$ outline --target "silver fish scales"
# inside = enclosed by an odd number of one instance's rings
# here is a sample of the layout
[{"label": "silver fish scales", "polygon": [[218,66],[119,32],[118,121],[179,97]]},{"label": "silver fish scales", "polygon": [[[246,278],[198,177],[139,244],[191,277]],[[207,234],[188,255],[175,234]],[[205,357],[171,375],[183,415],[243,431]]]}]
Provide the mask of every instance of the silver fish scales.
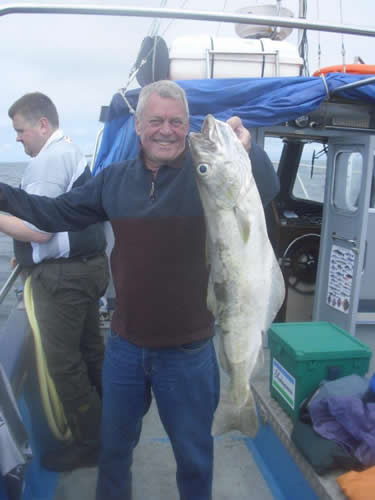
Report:
[{"label": "silver fish scales", "polygon": [[262,333],[266,332],[281,306],[285,296],[284,279],[268,238],[263,208],[252,173],[249,156],[230,126],[208,114],[199,133],[191,133],[189,137],[190,148],[196,173],[196,178],[206,220],[207,243],[206,247],[209,276],[207,304],[219,327],[219,358],[221,367],[229,376],[229,385],[222,384],[220,402],[214,418],[213,433],[220,434],[236,429],[253,438],[258,430],[258,421],[255,403],[250,386],[250,380],[262,351]]}]

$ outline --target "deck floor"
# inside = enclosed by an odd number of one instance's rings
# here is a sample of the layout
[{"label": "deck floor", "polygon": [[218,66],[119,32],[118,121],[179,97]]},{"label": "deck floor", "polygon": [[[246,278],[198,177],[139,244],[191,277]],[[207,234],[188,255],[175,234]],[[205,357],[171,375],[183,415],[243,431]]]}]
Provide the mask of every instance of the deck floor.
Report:
[{"label": "deck floor", "polygon": [[[154,500],[177,500],[178,496],[175,479],[175,463],[170,444],[160,421],[155,404],[153,404],[145,418],[140,442],[135,451],[133,470],[134,484],[134,500],[143,500],[147,498]],[[244,438],[237,432],[215,438],[215,456],[213,494],[213,500],[247,500],[251,498],[258,500],[270,500],[274,498]],[[95,498],[96,468],[77,470],[73,472],[59,475],[55,500],[91,500]],[[269,349],[265,348],[265,364],[256,377],[255,384],[257,396],[268,409],[268,413],[274,418],[274,428],[284,443],[290,441],[290,423],[285,413],[270,396],[268,388],[269,358]],[[289,297],[295,308],[288,306],[287,321],[311,321],[311,297],[301,296],[293,296],[291,292]],[[334,475],[331,475],[319,483],[318,488],[323,488],[324,494],[319,495],[319,499],[340,500],[345,497],[338,491]],[[375,325],[363,325],[357,328],[356,337],[370,347],[373,353],[375,350]],[[318,478],[312,476],[308,463],[305,475],[313,482]],[[375,357],[373,356],[370,363],[369,375],[375,372]],[[295,451],[291,445],[292,457]],[[306,467],[302,459],[302,466]]]},{"label": "deck floor", "polygon": [[[133,470],[133,500],[177,500],[179,496],[177,491],[175,477],[175,463],[170,444],[157,413],[156,405],[153,403],[149,412],[144,419],[144,424],[140,441],[135,451]],[[213,500],[247,500],[251,497],[257,500],[273,500],[272,495],[241,435],[235,433],[215,438],[215,456],[213,494]],[[97,470],[94,468],[77,470],[70,473],[60,474],[55,500],[92,500],[95,496],[95,486]]]},{"label": "deck floor", "polygon": [[[143,500],[147,498],[154,500],[178,500],[175,478],[175,464],[170,444],[160,421],[154,402],[145,418],[141,438],[135,451],[133,473],[134,500]],[[247,500],[251,498],[258,500],[273,500],[273,496],[242,436],[237,432],[215,438],[215,450],[213,500]],[[335,481],[335,473],[323,478],[317,477],[308,463],[303,459],[290,441],[291,422],[288,416],[270,396],[268,385],[270,349],[264,348],[265,362],[255,378],[255,389],[258,400],[260,399],[274,424],[275,431],[288,448],[310,483],[319,494],[321,500],[340,500],[344,498]],[[92,500],[95,496],[96,469],[83,469],[67,474],[60,474],[55,500]],[[299,295],[292,291],[289,296],[288,321],[311,321],[312,297]],[[357,331],[357,338],[367,344],[375,352],[375,326],[360,326]],[[375,372],[375,357],[373,356],[370,363],[369,373]]]}]

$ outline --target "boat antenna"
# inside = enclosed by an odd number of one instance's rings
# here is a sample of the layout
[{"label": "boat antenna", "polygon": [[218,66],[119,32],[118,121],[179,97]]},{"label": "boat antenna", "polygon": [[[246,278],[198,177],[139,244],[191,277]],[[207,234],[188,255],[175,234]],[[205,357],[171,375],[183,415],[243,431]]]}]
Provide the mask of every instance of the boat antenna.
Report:
[{"label": "boat antenna", "polygon": [[[342,42],[341,44],[341,48],[343,63],[343,72],[346,73],[346,60],[345,55],[346,57],[346,52],[344,42],[344,35],[342,32],[341,37]],[[343,15],[342,0],[340,0],[340,19],[342,25],[343,23]]]},{"label": "boat antenna", "polygon": [[[321,68],[321,43],[320,32],[319,30],[317,31],[318,37],[318,68]],[[320,13],[319,4],[319,0],[317,0],[317,19],[319,22],[320,18]]]},{"label": "boat antenna", "polygon": [[[309,76],[308,52],[308,44],[307,31],[308,30],[304,29],[299,31],[299,35],[298,50],[299,54],[303,61],[303,65],[300,69],[300,76]],[[299,0],[299,18],[306,19],[307,11],[307,4],[306,0]]]}]

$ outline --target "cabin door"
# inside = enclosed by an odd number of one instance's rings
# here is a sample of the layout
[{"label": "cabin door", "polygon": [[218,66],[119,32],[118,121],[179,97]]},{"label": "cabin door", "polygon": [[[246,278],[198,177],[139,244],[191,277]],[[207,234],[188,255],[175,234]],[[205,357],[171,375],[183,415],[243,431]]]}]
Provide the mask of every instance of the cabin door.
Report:
[{"label": "cabin door", "polygon": [[339,138],[330,138],[328,146],[328,155],[327,172],[319,259],[313,311],[313,321],[331,321],[354,335],[360,292],[361,280],[366,250],[366,236],[373,171],[374,157],[375,137],[369,136],[348,136]]}]

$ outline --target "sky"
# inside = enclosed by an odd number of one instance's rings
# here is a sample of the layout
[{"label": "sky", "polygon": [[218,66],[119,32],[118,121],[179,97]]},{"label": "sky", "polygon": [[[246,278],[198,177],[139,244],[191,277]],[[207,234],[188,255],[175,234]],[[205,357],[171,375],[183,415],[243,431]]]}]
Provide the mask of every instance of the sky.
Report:
[{"label": "sky", "polygon": [[[143,38],[149,34],[152,26],[152,18],[34,14],[13,14],[0,17],[0,162],[27,161],[22,145],[16,143],[14,130],[7,113],[9,106],[26,92],[40,91],[49,95],[56,105],[60,116],[60,125],[86,155],[93,152],[96,135],[101,126],[99,120],[101,105],[108,105],[113,94],[127,84],[130,71],[135,61]],[[333,34],[310,31],[308,35],[309,43],[309,65],[311,73],[319,67],[318,44],[321,48],[320,67],[342,63],[342,41],[346,52],[346,63],[352,63],[355,56],[359,56],[368,64],[374,64],[375,38]],[[375,27],[375,0],[308,0],[307,19],[315,22]],[[277,4],[276,0],[261,1],[251,0],[162,0],[115,0],[101,1],[79,0],[80,4],[105,4],[156,8],[162,6],[172,9],[203,10],[234,12],[238,9],[255,4]],[[209,33],[213,36],[237,37],[232,24],[164,19],[160,21],[159,33],[169,45],[177,36]],[[281,5],[298,15],[298,0],[282,0]],[[0,0],[0,6],[33,3],[23,0]],[[298,34],[295,30],[285,41],[296,44]],[[72,0],[58,1],[51,0],[43,3],[77,3]],[[130,87],[138,86],[136,80]]]}]

